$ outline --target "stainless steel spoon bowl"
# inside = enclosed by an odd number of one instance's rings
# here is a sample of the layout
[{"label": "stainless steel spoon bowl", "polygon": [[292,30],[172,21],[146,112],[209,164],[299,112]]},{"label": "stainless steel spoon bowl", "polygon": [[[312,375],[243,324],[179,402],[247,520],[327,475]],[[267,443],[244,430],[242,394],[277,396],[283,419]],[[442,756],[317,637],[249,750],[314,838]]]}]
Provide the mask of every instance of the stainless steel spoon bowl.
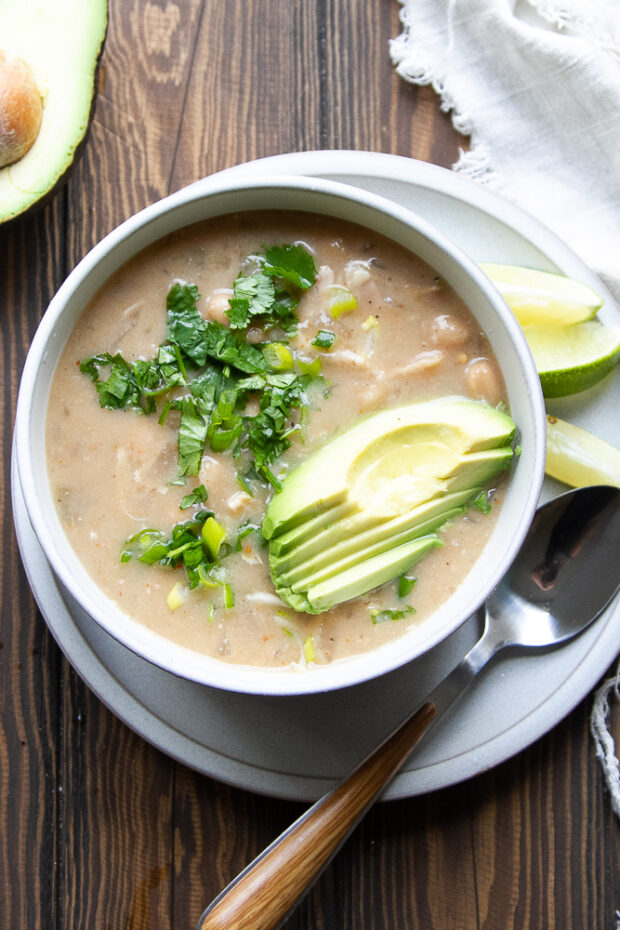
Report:
[{"label": "stainless steel spoon bowl", "polygon": [[256,858],[204,911],[197,930],[277,930],[410,754],[416,744],[464,692],[487,662],[504,648],[552,648],[576,636],[592,623],[614,596],[620,584],[620,488],[592,487],[567,492],[539,509],[513,566],[484,606],[484,631],[478,642],[414,712],[336,788],[323,797]]}]

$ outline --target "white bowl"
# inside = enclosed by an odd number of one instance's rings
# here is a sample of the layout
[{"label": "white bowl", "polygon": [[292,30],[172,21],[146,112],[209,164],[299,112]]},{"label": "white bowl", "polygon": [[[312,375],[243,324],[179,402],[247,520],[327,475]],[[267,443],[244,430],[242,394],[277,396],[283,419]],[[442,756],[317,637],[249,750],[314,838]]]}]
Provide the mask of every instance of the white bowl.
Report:
[{"label": "white bowl", "polygon": [[[29,518],[53,571],[73,596],[106,631],[137,654],[172,673],[208,685],[239,692],[279,695],[311,693],[352,685],[387,672],[421,655],[453,632],[476,611],[503,576],[519,548],[531,522],[544,476],[545,436],[544,404],[536,370],[519,325],[488,279],[462,251],[415,214],[376,195],[337,182],[299,177],[214,177],[197,187],[187,188],[139,212],[103,239],[74,269],[51,302],[34,337],[22,375],[16,419],[16,461]],[[174,230],[205,219],[234,212],[262,209],[298,210],[337,217],[368,227],[408,248],[435,269],[462,298],[484,330],[502,370],[507,388],[510,410],[518,428],[521,453],[515,462],[497,524],[482,554],[455,593],[428,620],[380,648],[325,666],[302,671],[257,668],[228,664],[175,644],[128,616],[99,590],[66,538],[50,490],[46,469],[45,426],[49,391],[60,354],[82,310],[112,273],[139,251]]]}]

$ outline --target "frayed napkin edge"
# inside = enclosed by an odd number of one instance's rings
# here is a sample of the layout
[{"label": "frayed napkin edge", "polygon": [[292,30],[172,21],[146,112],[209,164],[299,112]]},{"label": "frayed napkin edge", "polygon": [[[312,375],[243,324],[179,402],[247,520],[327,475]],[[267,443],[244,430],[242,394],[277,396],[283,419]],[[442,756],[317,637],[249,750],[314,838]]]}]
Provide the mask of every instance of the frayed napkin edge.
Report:
[{"label": "frayed napkin edge", "polygon": [[[422,49],[415,42],[413,36],[414,25],[407,15],[406,0],[397,0],[402,5],[399,17],[403,25],[401,34],[390,41],[390,56],[400,77],[416,86],[431,86],[439,97],[441,110],[450,114],[452,125],[458,133],[469,138],[471,142],[469,149],[459,149],[459,159],[450,167],[456,172],[510,198],[501,175],[495,169],[488,149],[477,137],[475,128],[469,115],[460,111],[452,95],[446,87],[444,76],[436,72]],[[620,661],[616,674],[603,682],[595,693],[590,716],[590,730],[595,746],[596,756],[601,766],[614,813],[620,820],[620,764],[615,753],[615,743],[608,727],[610,708],[609,697],[612,692],[616,700],[620,700]],[[558,0],[528,0],[529,4],[545,19],[558,30],[570,29],[590,35],[599,33],[600,26],[592,17],[572,14]],[[620,910],[617,915],[617,930],[620,930]],[[610,47],[617,54],[617,48],[613,42]]]}]

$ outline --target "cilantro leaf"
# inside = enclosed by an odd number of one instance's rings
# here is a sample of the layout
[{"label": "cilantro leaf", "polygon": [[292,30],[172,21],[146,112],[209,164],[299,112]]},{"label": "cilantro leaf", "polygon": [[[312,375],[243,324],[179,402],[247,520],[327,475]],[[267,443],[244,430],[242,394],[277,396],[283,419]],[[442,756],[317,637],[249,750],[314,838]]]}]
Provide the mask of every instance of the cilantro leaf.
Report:
[{"label": "cilantro leaf", "polygon": [[[142,408],[141,399],[141,393],[132,367],[119,352],[114,355],[104,353],[89,357],[81,362],[80,370],[90,376],[96,386],[101,407],[112,409],[120,409],[127,407]],[[109,368],[109,378],[105,381],[100,378],[100,370],[103,366]]]},{"label": "cilantro leaf", "polygon": [[316,347],[327,350],[331,348],[336,339],[336,335],[333,332],[321,329],[317,333],[311,344]]},{"label": "cilantro leaf", "polygon": [[390,620],[395,621],[402,619],[406,616],[415,613],[415,609],[411,606],[408,606],[402,609],[385,609],[381,610],[377,609],[371,609],[370,611],[372,623],[375,624]]},{"label": "cilantro leaf", "polygon": [[310,288],[316,281],[316,266],[314,258],[306,248],[298,243],[289,245],[273,246],[264,249],[265,258],[263,264],[263,269],[266,274],[285,280],[303,290]]},{"label": "cilantro leaf", "polygon": [[263,273],[244,276],[239,276],[235,281],[233,287],[233,298],[229,301],[230,307],[227,312],[231,329],[247,328],[250,324],[252,317],[264,316],[270,313],[275,301],[275,288],[274,281]]},{"label": "cilantro leaf", "polygon": [[180,400],[181,417],[179,425],[178,444],[178,453],[179,475],[193,476],[198,474],[202,459],[209,423],[209,412],[198,398],[186,397]]},{"label": "cilantro leaf", "polygon": [[203,503],[208,497],[207,491],[204,485],[202,483],[192,491],[183,497],[179,506],[181,510],[186,509],[194,505]]},{"label": "cilantro leaf", "polygon": [[260,350],[253,345],[237,341],[233,333],[225,326],[213,321],[205,322],[204,343],[205,355],[236,368],[245,373],[251,374],[270,370]]},{"label": "cilantro leaf", "polygon": [[169,341],[177,345],[196,365],[201,366],[205,364],[207,356],[205,341],[206,322],[201,317],[196,307],[199,294],[196,286],[177,282],[169,290],[166,303],[167,311],[167,331]]}]

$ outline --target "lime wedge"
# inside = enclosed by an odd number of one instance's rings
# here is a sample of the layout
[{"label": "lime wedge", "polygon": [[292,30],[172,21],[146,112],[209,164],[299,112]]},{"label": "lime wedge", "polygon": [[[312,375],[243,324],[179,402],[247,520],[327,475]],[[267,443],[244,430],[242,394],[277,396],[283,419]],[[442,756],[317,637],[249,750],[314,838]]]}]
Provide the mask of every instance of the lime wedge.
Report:
[{"label": "lime wedge", "polygon": [[547,415],[547,443],[546,474],[574,487],[603,484],[620,487],[620,450],[583,429],[553,416]]},{"label": "lime wedge", "polygon": [[565,276],[519,266],[490,263],[481,263],[480,266],[500,292],[521,325],[567,325],[585,321],[594,316],[603,303],[603,299],[587,285]]},{"label": "lime wedge", "polygon": [[523,330],[533,355],[545,397],[558,397],[580,392],[596,384],[610,372],[620,357],[620,327],[607,327],[597,321],[589,321],[567,326],[526,326]]}]

